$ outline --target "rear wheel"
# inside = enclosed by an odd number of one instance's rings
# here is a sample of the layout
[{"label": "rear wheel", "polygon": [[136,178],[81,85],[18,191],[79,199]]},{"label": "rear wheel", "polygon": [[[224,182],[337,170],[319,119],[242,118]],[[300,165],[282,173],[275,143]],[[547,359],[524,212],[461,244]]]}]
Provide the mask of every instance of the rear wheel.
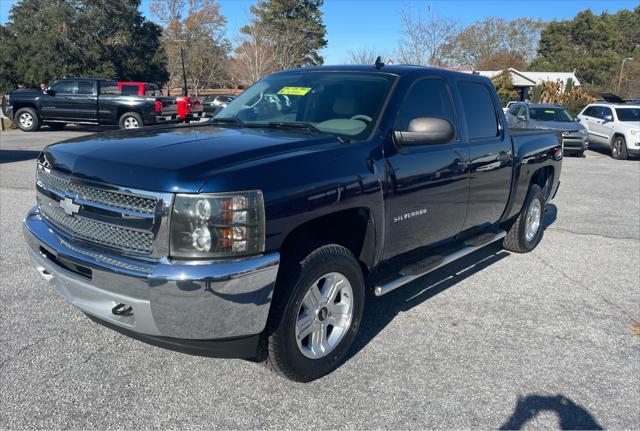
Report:
[{"label": "rear wheel", "polygon": [[136,129],[142,127],[143,125],[142,117],[138,113],[134,112],[127,112],[120,117],[119,122],[119,127],[122,129]]},{"label": "rear wheel", "polygon": [[621,136],[617,136],[613,138],[611,149],[612,158],[620,160],[626,160],[628,157],[628,155],[625,138]]},{"label": "rear wheel", "polygon": [[14,117],[15,121],[17,125],[22,131],[29,132],[35,131],[39,129],[41,125],[41,122],[35,109],[26,107],[28,108],[22,108],[17,111]]},{"label": "rear wheel", "polygon": [[307,253],[303,252],[283,262],[275,291],[267,326],[268,364],[277,372],[292,380],[306,382],[319,378],[336,368],[347,353],[357,333],[363,312],[365,292],[363,275],[358,262],[349,250],[336,244],[318,244],[306,248]]},{"label": "rear wheel", "polygon": [[541,239],[543,231],[544,203],[545,203],[542,189],[538,185],[532,184],[529,189],[526,200],[520,213],[510,228],[503,242],[504,248],[510,251],[521,253],[525,253],[531,251],[537,246]]}]

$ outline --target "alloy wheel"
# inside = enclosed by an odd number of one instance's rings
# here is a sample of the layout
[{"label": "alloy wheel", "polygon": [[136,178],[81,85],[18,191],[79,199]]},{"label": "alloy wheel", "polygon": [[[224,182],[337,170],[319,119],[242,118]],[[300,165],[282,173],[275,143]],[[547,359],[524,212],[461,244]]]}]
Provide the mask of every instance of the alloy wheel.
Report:
[{"label": "alloy wheel", "polygon": [[33,125],[34,121],[33,117],[30,113],[26,112],[23,112],[19,117],[19,122],[21,126],[25,128],[29,128]]},{"label": "alloy wheel", "polygon": [[299,308],[295,325],[295,336],[297,345],[301,353],[309,359],[318,359],[327,355],[336,348],[351,326],[354,308],[352,287],[345,275],[336,272],[332,272],[322,276],[310,285]]},{"label": "alloy wheel", "polygon": [[530,242],[534,239],[540,227],[542,216],[542,205],[539,199],[533,199],[530,206],[526,216],[525,233],[526,240]]}]

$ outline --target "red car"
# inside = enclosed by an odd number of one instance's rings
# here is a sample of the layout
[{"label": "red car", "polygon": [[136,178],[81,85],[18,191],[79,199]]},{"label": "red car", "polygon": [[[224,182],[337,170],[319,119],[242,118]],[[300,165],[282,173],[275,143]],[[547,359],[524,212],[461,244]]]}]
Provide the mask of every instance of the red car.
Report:
[{"label": "red car", "polygon": [[[174,99],[177,105],[177,118],[179,122],[189,122],[193,120],[197,120],[204,117],[204,107],[201,100],[190,96],[179,96]],[[143,82],[119,82],[118,84],[121,94],[126,95],[153,96],[161,96],[161,92],[159,88],[156,84]]]}]

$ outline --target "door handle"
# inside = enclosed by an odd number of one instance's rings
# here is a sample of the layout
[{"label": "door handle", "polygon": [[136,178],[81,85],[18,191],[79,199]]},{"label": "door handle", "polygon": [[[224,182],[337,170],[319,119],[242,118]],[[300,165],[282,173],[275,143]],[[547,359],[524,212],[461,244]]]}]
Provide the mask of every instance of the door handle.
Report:
[{"label": "door handle", "polygon": [[72,100],[72,97],[65,97],[65,100]]}]

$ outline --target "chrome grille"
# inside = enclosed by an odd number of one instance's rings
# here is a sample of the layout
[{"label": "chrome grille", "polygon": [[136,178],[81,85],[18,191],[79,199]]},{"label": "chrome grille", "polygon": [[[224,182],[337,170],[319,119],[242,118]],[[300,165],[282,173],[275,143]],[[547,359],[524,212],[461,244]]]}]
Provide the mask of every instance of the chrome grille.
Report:
[{"label": "chrome grille", "polygon": [[119,209],[137,212],[147,214],[154,214],[157,205],[157,201],[154,197],[140,196],[136,195],[110,191],[72,182],[65,178],[47,172],[40,167],[37,171],[37,180],[43,184],[45,188],[57,190],[62,195],[69,193],[74,194],[86,202],[95,203]]},{"label": "chrome grille", "polygon": [[129,229],[87,219],[83,217],[67,215],[60,207],[51,202],[47,202],[38,197],[38,205],[42,214],[55,226],[74,237],[104,245],[122,250],[148,254],[152,252],[154,236],[153,233]]}]

